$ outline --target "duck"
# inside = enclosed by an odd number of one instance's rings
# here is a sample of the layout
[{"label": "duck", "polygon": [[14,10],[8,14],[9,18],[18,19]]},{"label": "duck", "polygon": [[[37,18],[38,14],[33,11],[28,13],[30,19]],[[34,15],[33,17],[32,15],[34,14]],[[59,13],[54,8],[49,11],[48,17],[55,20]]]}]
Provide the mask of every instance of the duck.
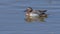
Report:
[{"label": "duck", "polygon": [[39,17],[41,15],[42,17],[43,13],[44,15],[47,10],[34,10],[30,7],[26,8],[26,9],[27,10],[23,11],[27,13],[25,15],[29,17],[34,17],[32,18],[36,17]]}]

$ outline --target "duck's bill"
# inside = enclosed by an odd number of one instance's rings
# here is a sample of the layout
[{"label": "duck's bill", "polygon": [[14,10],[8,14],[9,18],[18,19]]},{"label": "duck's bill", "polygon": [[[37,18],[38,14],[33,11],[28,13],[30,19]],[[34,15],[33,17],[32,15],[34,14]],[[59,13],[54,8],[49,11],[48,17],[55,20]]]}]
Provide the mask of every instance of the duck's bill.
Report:
[{"label": "duck's bill", "polygon": [[26,12],[28,10],[23,11]]},{"label": "duck's bill", "polygon": [[29,11],[27,10],[23,11],[25,12]]}]

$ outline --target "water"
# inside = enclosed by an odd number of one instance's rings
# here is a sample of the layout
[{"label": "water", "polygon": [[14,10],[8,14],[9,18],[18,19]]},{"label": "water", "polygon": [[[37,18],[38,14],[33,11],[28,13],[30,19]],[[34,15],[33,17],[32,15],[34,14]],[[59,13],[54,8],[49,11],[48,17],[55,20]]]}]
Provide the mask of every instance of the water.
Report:
[{"label": "water", "polygon": [[[52,2],[51,2],[48,0],[0,0],[0,34],[60,34],[60,0],[52,0]],[[24,10],[28,7],[32,7],[34,9],[44,9],[48,10],[47,13],[48,14],[49,14],[47,19],[44,20],[47,22],[33,22],[29,23],[24,20]]]}]

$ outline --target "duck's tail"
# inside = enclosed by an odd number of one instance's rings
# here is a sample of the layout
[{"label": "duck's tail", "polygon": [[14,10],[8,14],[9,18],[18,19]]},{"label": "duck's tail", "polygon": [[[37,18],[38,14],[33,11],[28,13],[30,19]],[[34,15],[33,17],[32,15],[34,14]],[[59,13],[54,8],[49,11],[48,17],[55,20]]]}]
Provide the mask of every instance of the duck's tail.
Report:
[{"label": "duck's tail", "polygon": [[42,12],[47,12],[47,10],[39,10],[40,14]]}]

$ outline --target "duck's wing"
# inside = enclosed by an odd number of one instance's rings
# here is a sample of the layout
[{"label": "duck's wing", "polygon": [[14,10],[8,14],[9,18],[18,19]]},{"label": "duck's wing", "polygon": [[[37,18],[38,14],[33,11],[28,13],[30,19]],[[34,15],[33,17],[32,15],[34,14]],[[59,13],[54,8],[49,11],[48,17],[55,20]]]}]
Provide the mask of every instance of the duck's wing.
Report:
[{"label": "duck's wing", "polygon": [[35,10],[33,11],[37,14],[40,14],[39,10]]}]

